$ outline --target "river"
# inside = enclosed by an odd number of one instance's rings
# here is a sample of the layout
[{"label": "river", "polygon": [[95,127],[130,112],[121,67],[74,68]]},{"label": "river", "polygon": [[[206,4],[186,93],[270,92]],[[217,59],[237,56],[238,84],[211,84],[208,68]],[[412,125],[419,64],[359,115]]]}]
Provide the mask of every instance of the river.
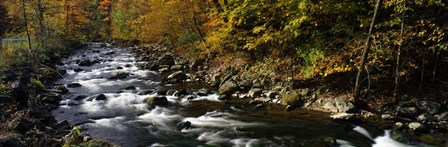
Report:
[{"label": "river", "polygon": [[[235,146],[239,147],[264,146],[328,146],[327,140],[333,140],[337,142],[338,146],[372,146],[379,147],[402,146],[411,146],[394,141],[389,135],[388,131],[376,125],[367,123],[348,123],[329,119],[328,114],[306,110],[298,110],[294,112],[282,112],[254,111],[251,106],[225,103],[218,100],[218,95],[212,93],[205,96],[199,96],[195,99],[189,100],[184,97],[178,97],[176,91],[171,89],[179,89],[179,87],[171,87],[161,83],[159,73],[151,71],[138,69],[138,64],[145,64],[136,60],[135,55],[125,48],[115,47],[108,44],[92,44],[89,49],[81,50],[64,61],[61,67],[68,71],[64,78],[55,83],[60,84],[80,83],[82,87],[70,88],[70,93],[65,95],[60,107],[52,112],[58,121],[67,120],[72,125],[80,125],[83,129],[83,133],[105,140],[117,145],[130,147],[139,146]],[[164,91],[168,90],[167,94],[161,94],[167,97],[170,103],[168,106],[151,108],[144,101],[146,97],[157,95],[157,92],[152,93],[147,91]],[[96,60],[100,62],[91,66],[78,66],[77,62],[85,59]],[[108,79],[116,72],[123,73],[129,73],[128,77],[121,79]],[[178,129],[177,123],[191,121],[191,128]],[[94,99],[100,94],[104,94],[108,98],[105,100],[98,100]],[[181,87],[193,92],[199,89],[195,86],[195,88]],[[80,67],[82,71],[75,72]],[[79,97],[81,94],[87,98]]]}]

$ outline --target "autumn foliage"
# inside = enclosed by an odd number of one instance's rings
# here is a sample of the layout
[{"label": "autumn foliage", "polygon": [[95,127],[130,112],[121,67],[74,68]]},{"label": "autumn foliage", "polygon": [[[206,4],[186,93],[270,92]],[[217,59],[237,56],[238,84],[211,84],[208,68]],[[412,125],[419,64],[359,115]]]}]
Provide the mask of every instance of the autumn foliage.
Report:
[{"label": "autumn foliage", "polygon": [[[101,40],[123,40],[162,44],[193,58],[204,58],[221,68],[235,65],[243,71],[255,71],[269,75],[277,75],[282,78],[292,77],[301,78],[324,77],[333,73],[352,72],[358,67],[361,51],[364,47],[367,29],[373,12],[374,0],[363,1],[353,0],[344,0],[340,1],[326,0],[319,1],[307,0],[274,1],[268,0],[127,0],[65,0],[59,1],[41,0],[45,35],[39,34],[38,0],[27,0],[25,9],[30,17],[31,33],[36,37],[61,38],[78,41]],[[372,51],[367,64],[368,72],[392,76],[398,46],[402,47],[403,60],[399,75],[409,79],[417,74],[431,75],[433,69],[440,69],[447,60],[448,45],[447,40],[448,24],[447,2],[440,0],[391,0],[382,2],[378,21],[374,27]],[[18,0],[6,0],[2,3],[7,13],[0,6],[0,15],[6,15],[10,27],[2,28],[5,37],[24,35],[23,21]],[[266,63],[276,64],[276,70],[269,69]],[[400,25],[403,21],[404,27],[403,33],[400,37]],[[406,17],[401,17],[404,12]]]}]

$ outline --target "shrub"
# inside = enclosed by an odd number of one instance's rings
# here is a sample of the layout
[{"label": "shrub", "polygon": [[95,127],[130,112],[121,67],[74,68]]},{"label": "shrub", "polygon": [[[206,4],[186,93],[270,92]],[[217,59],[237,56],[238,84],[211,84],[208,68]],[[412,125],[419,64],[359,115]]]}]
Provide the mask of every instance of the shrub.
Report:
[{"label": "shrub", "polygon": [[31,78],[30,81],[31,84],[39,90],[42,91],[45,89],[45,85],[38,79],[34,78]]}]

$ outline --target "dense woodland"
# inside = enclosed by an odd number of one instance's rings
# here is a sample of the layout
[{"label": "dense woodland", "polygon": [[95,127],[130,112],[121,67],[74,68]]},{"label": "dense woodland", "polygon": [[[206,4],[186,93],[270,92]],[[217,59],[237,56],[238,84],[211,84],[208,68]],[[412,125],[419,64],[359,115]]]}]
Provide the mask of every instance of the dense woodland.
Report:
[{"label": "dense woodland", "polygon": [[[448,56],[447,34],[448,30],[448,3],[443,0],[392,0],[382,1],[370,0],[366,1],[352,0],[296,0],[282,1],[260,0],[60,0],[2,0],[0,4],[0,35],[4,38],[26,38],[30,36],[30,44],[26,43],[2,46],[0,67],[5,68],[12,64],[26,61],[31,54],[38,62],[46,61],[46,52],[58,52],[86,41],[107,41],[141,43],[154,43],[167,46],[172,50],[190,58],[202,58],[211,63],[213,67],[222,69],[231,67],[249,76],[276,77],[282,79],[308,79],[325,77],[339,73],[355,73],[358,69],[367,40],[370,49],[366,64],[362,68],[361,77],[368,77],[368,80],[361,78],[361,83],[370,86],[370,82],[384,81],[396,95],[402,89],[399,83],[407,83],[415,88],[446,80]],[[375,23],[372,21],[377,1],[379,5]],[[372,34],[368,34],[372,22]],[[352,82],[350,87],[354,87]]]}]

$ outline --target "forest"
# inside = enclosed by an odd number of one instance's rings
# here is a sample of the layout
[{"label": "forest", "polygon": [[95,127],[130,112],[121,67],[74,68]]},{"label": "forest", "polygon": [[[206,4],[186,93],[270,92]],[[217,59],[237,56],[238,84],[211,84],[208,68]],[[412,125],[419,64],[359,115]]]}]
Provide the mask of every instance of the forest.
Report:
[{"label": "forest", "polygon": [[[266,76],[272,75],[283,78],[306,79],[316,77],[323,77],[335,73],[357,71],[364,48],[376,1],[331,0],[317,1],[310,0],[270,1],[199,0],[149,0],[98,0],[94,1],[82,0],[75,1],[27,0],[4,0],[0,6],[1,24],[0,33],[3,38],[26,38],[27,30],[31,37],[32,50],[36,55],[47,50],[59,50],[85,41],[100,40],[115,40],[132,42],[164,44],[191,57],[209,59],[209,61],[222,66],[231,66]],[[448,50],[446,38],[447,26],[446,2],[439,0],[394,0],[382,2],[371,36],[371,52],[364,69],[390,78],[394,76],[405,82],[420,74],[422,80],[436,81],[441,65],[447,60],[446,51]],[[22,58],[12,58],[22,53],[11,48],[2,49],[3,66],[11,60],[19,60]],[[274,68],[266,68],[265,65],[275,65]]]}]

